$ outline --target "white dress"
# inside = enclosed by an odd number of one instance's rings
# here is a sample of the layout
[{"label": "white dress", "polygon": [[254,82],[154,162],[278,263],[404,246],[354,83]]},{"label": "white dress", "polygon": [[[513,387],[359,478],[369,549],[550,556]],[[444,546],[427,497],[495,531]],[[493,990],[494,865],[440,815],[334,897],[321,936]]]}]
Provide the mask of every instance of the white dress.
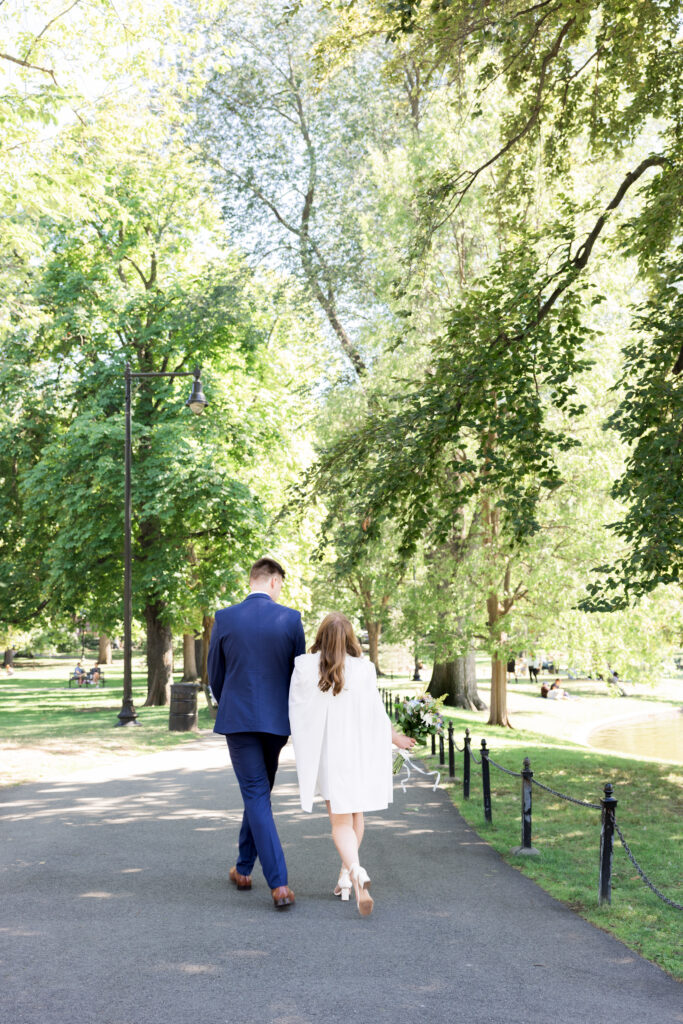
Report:
[{"label": "white dress", "polygon": [[385,809],[393,799],[391,725],[378,690],[374,664],[367,659],[347,656],[344,668],[344,689],[334,697],[331,689],[324,694],[319,688],[319,654],[305,654],[296,658],[290,687],[289,715],[296,762],[302,809],[311,812],[316,794],[330,802],[332,812],[341,814]]}]

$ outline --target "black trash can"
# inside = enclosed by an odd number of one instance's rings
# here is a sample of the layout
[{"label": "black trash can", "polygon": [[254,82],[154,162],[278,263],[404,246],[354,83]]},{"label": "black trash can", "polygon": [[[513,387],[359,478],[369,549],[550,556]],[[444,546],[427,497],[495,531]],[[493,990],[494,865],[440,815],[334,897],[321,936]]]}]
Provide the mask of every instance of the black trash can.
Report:
[{"label": "black trash can", "polygon": [[171,695],[169,719],[169,731],[191,731],[197,729],[197,694],[198,688],[195,683],[173,683],[171,687]]}]

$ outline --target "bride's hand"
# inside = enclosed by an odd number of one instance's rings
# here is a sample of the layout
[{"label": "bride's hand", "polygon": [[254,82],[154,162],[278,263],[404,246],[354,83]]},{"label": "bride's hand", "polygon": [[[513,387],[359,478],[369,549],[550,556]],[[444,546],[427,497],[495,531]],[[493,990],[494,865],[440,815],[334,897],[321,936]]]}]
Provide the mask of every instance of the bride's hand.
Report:
[{"label": "bride's hand", "polygon": [[400,749],[412,749],[415,745],[416,741],[414,738],[408,737],[392,729],[392,743]]}]

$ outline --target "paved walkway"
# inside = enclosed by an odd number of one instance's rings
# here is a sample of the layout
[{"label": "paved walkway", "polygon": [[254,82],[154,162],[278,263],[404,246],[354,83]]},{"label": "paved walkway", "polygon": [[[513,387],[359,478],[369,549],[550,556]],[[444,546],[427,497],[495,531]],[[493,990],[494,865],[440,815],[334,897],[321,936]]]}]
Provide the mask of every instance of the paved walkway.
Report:
[{"label": "paved walkway", "polygon": [[683,1022],[683,988],[659,970],[563,907],[506,864],[468,828],[442,792],[433,793],[426,783],[411,784],[386,813],[370,816],[362,858],[374,880],[375,914],[361,920],[353,902],[342,904],[329,894],[338,869],[325,815],[300,813],[292,761],[281,768],[275,795],[279,825],[298,902],[290,912],[275,913],[259,870],[251,893],[239,893],[227,883],[239,818],[239,793],[221,740],[215,739],[127,763],[118,772],[15,787],[1,792],[2,843],[0,865],[0,1019],[11,1024],[347,1024],[550,1024],[613,1024],[614,1020],[642,1024]]}]

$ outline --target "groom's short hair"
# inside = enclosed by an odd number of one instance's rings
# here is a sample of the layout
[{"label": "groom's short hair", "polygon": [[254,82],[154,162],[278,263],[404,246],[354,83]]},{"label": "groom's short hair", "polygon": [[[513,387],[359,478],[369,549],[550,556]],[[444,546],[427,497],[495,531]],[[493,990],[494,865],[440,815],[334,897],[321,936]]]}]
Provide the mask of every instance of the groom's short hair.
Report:
[{"label": "groom's short hair", "polygon": [[271,558],[265,557],[257,560],[251,567],[249,578],[250,582],[262,579],[267,579],[274,575],[279,575],[284,582],[285,576],[285,570],[278,562]]}]

